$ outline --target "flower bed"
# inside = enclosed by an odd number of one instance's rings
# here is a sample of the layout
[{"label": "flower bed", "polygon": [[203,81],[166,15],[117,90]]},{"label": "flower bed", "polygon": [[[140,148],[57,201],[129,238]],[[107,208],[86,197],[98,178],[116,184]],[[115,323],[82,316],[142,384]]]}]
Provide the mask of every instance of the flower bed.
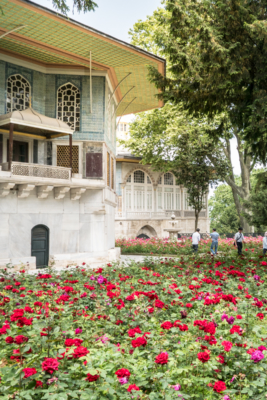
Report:
[{"label": "flower bed", "polygon": [[265,399],[267,379],[267,332],[266,321],[267,299],[267,264],[262,256],[255,254],[253,258],[223,258],[218,261],[211,261],[210,257],[197,259],[182,258],[177,265],[170,258],[160,262],[149,258],[142,264],[133,264],[125,269],[110,265],[105,269],[89,270],[84,267],[65,271],[59,274],[41,272],[37,275],[30,275],[23,271],[15,275],[6,274],[0,278],[0,378],[0,400],[14,399],[19,400],[44,399],[55,400],[148,399],[251,400]]},{"label": "flower bed", "polygon": [[[189,255],[192,251],[192,243],[191,239],[182,238],[179,242],[169,241],[169,239],[157,239],[159,238],[141,239],[136,238],[134,239],[116,239],[116,246],[121,248],[122,254],[158,254],[165,255],[163,254],[174,255]],[[258,238],[246,237],[245,240],[244,251],[257,251],[262,248],[262,242],[263,238],[259,236]],[[219,251],[226,252],[230,249],[235,250],[233,244],[235,239],[219,239]],[[199,252],[202,253],[210,252],[211,239],[206,240],[201,240],[199,244]]]}]

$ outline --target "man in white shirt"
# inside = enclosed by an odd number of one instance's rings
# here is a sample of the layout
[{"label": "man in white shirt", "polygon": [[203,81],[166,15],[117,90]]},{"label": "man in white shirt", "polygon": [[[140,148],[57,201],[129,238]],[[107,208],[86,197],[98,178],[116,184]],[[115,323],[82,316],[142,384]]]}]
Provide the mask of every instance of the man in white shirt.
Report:
[{"label": "man in white shirt", "polygon": [[197,228],[196,232],[193,233],[192,238],[192,247],[194,252],[197,253],[198,251],[198,246],[200,239],[201,241],[200,233],[199,235],[200,230],[201,229]]},{"label": "man in white shirt", "polygon": [[234,240],[235,246],[236,246],[238,251],[238,255],[242,255],[242,249],[244,240],[244,236],[242,232],[243,230],[243,228],[239,227],[238,231],[235,235]]}]

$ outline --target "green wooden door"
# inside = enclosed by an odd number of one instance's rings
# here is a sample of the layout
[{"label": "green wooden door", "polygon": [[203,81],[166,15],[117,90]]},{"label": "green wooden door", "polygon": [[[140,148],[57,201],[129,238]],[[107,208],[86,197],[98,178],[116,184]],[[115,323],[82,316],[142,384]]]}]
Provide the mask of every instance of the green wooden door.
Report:
[{"label": "green wooden door", "polygon": [[43,225],[36,225],[32,230],[32,238],[31,249],[32,247],[31,255],[36,257],[36,267],[39,268],[43,268],[48,266],[49,256],[49,231],[47,227]]}]

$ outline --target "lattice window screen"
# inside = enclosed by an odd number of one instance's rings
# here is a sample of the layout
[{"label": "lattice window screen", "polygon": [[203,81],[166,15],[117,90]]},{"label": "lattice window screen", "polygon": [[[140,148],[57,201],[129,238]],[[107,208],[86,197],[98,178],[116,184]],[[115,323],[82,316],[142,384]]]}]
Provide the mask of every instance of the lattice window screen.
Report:
[{"label": "lattice window screen", "polygon": [[68,83],[59,88],[57,94],[58,98],[57,105],[57,118],[67,123],[73,130],[78,131],[80,130],[80,93],[79,89],[72,84]]},{"label": "lattice window screen", "polygon": [[107,152],[107,186],[110,186],[110,153]]},{"label": "lattice window screen", "polygon": [[17,110],[23,110],[29,107],[29,101],[31,93],[31,87],[28,81],[20,75],[13,75],[8,78],[7,83],[7,113]]},{"label": "lattice window screen", "polygon": [[[69,150],[70,150],[69,146],[65,145],[58,145],[57,148],[57,166],[65,167],[69,168],[70,164],[69,159],[70,161],[70,154]],[[72,146],[72,173],[79,173],[79,146]]]}]

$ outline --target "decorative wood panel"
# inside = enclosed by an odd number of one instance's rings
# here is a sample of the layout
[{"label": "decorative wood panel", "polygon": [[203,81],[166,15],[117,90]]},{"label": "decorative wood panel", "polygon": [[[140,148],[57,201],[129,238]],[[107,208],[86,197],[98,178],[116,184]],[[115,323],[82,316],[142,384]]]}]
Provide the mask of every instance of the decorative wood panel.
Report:
[{"label": "decorative wood panel", "polygon": [[102,178],[103,174],[102,161],[102,153],[87,153],[86,156],[86,177],[89,178]]},{"label": "decorative wood panel", "polygon": [[107,186],[110,186],[110,153],[107,152]]},{"label": "decorative wood panel", "polygon": [[[69,146],[65,145],[58,145],[57,148],[57,166],[59,166],[69,168],[70,166],[70,150]],[[79,173],[79,146],[72,146],[72,173]]]}]

